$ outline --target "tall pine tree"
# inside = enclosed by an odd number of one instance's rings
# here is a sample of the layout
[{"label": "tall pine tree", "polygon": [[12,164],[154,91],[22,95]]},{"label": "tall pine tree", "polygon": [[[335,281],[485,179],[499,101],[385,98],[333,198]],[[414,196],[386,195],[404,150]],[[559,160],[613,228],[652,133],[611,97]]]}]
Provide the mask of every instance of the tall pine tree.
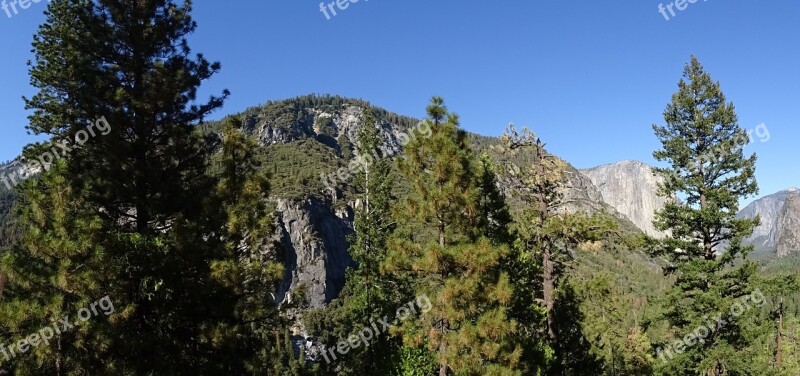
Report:
[{"label": "tall pine tree", "polygon": [[[386,243],[394,227],[391,217],[390,206],[392,195],[391,161],[379,151],[382,141],[379,125],[370,109],[364,108],[356,145],[356,157],[361,161],[354,177],[355,202],[354,233],[351,238],[350,253],[358,264],[356,268],[348,270],[346,284],[339,297],[326,308],[309,316],[310,327],[319,335],[327,348],[335,348],[338,341],[348,338],[352,335],[358,336],[360,330],[370,323],[394,313],[396,302],[405,297],[378,271],[386,256]],[[340,375],[388,375],[392,365],[392,356],[396,354],[398,341],[377,333],[368,345],[352,349],[346,354],[337,354],[336,360],[326,355],[328,373]]]},{"label": "tall pine tree", "polygon": [[727,324],[717,326],[704,338],[694,340],[692,345],[661,348],[658,355],[664,372],[669,374],[712,375],[745,374],[746,362],[742,362],[740,352],[746,345],[739,322],[746,317],[733,315],[731,309],[737,300],[752,292],[751,277],[756,269],[751,262],[733,263],[739,258],[745,257],[752,247],[743,245],[743,240],[750,235],[760,220],[737,218],[740,199],[757,194],[758,190],[754,175],[756,155],[746,157],[743,149],[750,142],[746,131],[739,126],[735,109],[696,58],[692,57],[684,71],[684,76],[664,113],[666,124],[652,126],[663,148],[653,154],[656,159],[667,163],[668,167],[655,169],[664,179],[659,192],[666,197],[678,197],[658,212],[655,224],[660,231],[671,230],[671,236],[662,242],[659,251],[670,258],[671,266],[665,270],[678,278],[667,298],[666,318],[673,328],[676,338],[681,339],[719,318]]},{"label": "tall pine tree", "polygon": [[479,191],[478,202],[479,223],[478,225],[483,231],[482,235],[488,238],[495,244],[502,244],[511,245],[513,238],[510,228],[513,221],[504,197],[498,186],[498,180],[496,172],[496,166],[487,152],[480,155],[479,170],[477,177],[477,187]]},{"label": "tall pine tree", "polygon": [[117,309],[108,317],[95,317],[33,350],[35,356],[17,356],[12,367],[17,373],[87,374],[244,374],[263,367],[255,357],[256,334],[242,328],[255,313],[246,309],[250,304],[242,293],[253,293],[248,285],[233,287],[229,282],[238,278],[221,278],[220,268],[229,260],[239,261],[240,247],[255,239],[253,231],[262,231],[260,214],[225,203],[224,192],[262,197],[265,188],[253,174],[248,178],[228,168],[228,180],[218,197],[217,180],[207,173],[210,149],[195,128],[205,116],[221,106],[225,95],[197,103],[197,86],[217,72],[220,65],[192,55],[185,38],[197,27],[190,16],[191,1],[179,5],[167,0],[113,1],[66,0],[49,3],[46,20],[35,37],[31,81],[39,92],[27,101],[32,132],[53,137],[49,145],[30,148],[29,156],[40,155],[55,143],[68,142],[73,150],[40,178],[24,187],[21,207],[28,228],[23,245],[3,259],[3,271],[8,274],[12,299],[2,302],[3,324],[12,337],[30,333],[67,314],[73,314],[106,294]]},{"label": "tall pine tree", "polygon": [[509,252],[505,246],[493,244],[483,236],[477,211],[479,206],[473,154],[467,145],[465,132],[458,128],[458,116],[448,112],[441,98],[434,97],[427,111],[432,132],[429,138],[417,137],[405,146],[405,157],[398,163],[403,176],[411,182],[412,191],[397,209],[399,232],[389,241],[389,253],[382,269],[389,274],[404,276],[413,281],[417,294],[426,294],[432,302],[432,309],[417,320],[406,320],[398,331],[408,347],[426,346],[436,354],[440,376],[451,374],[470,375],[519,375],[521,350],[515,343],[516,322],[508,318],[507,311],[513,292],[507,274],[500,271],[500,261]]},{"label": "tall pine tree", "polygon": [[[559,306],[571,309],[575,304],[559,304],[560,287],[567,277],[566,272],[577,248],[585,243],[600,241],[616,232],[616,227],[612,221],[602,215],[589,216],[581,213],[569,213],[564,208],[563,189],[566,185],[565,178],[566,163],[557,157],[547,153],[541,140],[525,127],[520,132],[512,125],[505,132],[500,150],[505,167],[509,172],[508,185],[516,192],[523,203],[523,207],[517,215],[514,224],[516,236],[515,246],[517,255],[511,265],[516,277],[516,290],[532,294],[515,302],[529,308],[513,310],[523,327],[531,328],[541,316],[532,302],[538,302],[544,314],[544,340],[555,353],[555,361],[548,365],[548,374],[571,374],[575,372],[598,372],[587,368],[588,362],[574,363],[581,358],[575,355],[583,351],[580,324],[574,320],[559,324],[557,318],[564,314],[557,312]],[[577,338],[578,348],[565,346],[567,337]],[[550,362],[547,355],[532,354]],[[533,341],[532,347],[539,349],[539,342]]]}]

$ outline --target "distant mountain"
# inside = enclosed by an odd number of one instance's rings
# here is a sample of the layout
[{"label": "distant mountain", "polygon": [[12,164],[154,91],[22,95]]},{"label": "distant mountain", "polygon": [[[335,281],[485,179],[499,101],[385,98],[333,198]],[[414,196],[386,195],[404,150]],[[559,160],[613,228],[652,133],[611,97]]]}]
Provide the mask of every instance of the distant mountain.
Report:
[{"label": "distant mountain", "polygon": [[[637,161],[623,161],[580,171],[588,177],[601,193],[603,200],[627,218],[640,229],[649,235],[662,238],[665,234],[658,231],[653,227],[654,212],[662,208],[667,200],[657,195],[657,188],[660,178],[652,172],[652,167]],[[758,199],[740,211],[738,215],[744,218],[753,218],[759,214],[762,221],[745,243],[754,245],[758,254],[780,257],[800,253],[800,189],[791,188],[786,190]]]},{"label": "distant mountain", "polygon": [[600,192],[604,201],[626,217],[640,229],[650,236],[661,237],[665,235],[654,227],[655,212],[661,209],[667,203],[668,199],[657,195],[658,183],[662,180],[652,171],[652,167],[642,162],[629,160],[580,171],[590,179]]},{"label": "distant mountain", "polygon": [[763,197],[753,202],[739,212],[739,217],[748,218],[761,217],[761,225],[756,228],[753,235],[745,243],[755,245],[757,253],[773,253],[779,257],[787,256],[800,250],[800,189],[791,188],[768,196]]}]

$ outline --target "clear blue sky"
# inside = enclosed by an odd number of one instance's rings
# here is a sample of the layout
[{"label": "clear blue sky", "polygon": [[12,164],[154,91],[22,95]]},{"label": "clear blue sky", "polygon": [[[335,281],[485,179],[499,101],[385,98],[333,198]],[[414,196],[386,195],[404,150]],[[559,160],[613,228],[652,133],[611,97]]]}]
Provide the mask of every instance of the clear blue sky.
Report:
[{"label": "clear blue sky", "polygon": [[[748,149],[759,154],[758,175],[763,195],[800,184],[797,167],[800,151],[800,2],[793,0],[760,1],[746,0],[701,0],[666,21],[658,11],[659,0],[613,1],[553,1],[361,0],[328,21],[319,9],[319,1],[296,0],[234,1],[195,0],[195,17],[200,27],[190,41],[195,50],[223,63],[223,71],[203,87],[204,96],[228,88],[234,94],[218,116],[242,110],[265,101],[312,93],[329,93],[361,98],[400,114],[422,116],[430,95],[444,96],[450,109],[460,114],[464,129],[487,135],[499,135],[509,122],[531,127],[548,143],[548,149],[581,168],[632,158],[653,164],[651,152],[659,146],[650,128],[653,122],[662,122],[662,113],[691,54],[696,54],[736,106],[742,127],[754,128],[763,122],[769,128],[770,141],[755,143]],[[11,18],[0,12],[0,123],[4,127],[0,143],[0,161],[16,157],[23,145],[34,139],[25,132],[26,115],[21,96],[34,93],[28,84],[26,61],[30,58],[30,42],[47,4],[43,1]]]}]

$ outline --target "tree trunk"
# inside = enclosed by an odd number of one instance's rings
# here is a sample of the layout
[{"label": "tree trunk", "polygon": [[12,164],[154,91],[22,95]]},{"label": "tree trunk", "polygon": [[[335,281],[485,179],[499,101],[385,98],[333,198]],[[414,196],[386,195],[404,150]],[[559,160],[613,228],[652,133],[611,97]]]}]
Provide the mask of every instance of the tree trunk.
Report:
[{"label": "tree trunk", "polygon": [[[543,298],[547,314],[547,332],[548,338],[551,344],[556,343],[555,322],[554,314],[555,300],[556,279],[555,272],[555,262],[553,259],[552,249],[549,244],[545,244],[545,248],[543,253],[542,268]],[[549,216],[549,205],[545,194],[540,189],[537,195],[537,202],[542,226]],[[536,147],[537,165],[537,173],[543,177],[546,173],[544,165],[544,149],[540,140],[537,140]]]},{"label": "tree trunk", "polygon": [[56,356],[55,364],[56,370],[56,374],[57,376],[61,376],[62,374],[62,366],[61,362],[62,354],[62,342],[61,337],[59,334],[57,341],[57,348],[58,350]]},{"label": "tree trunk", "polygon": [[[447,320],[448,319],[444,319],[442,323],[442,337],[440,341],[439,353],[443,355],[447,348],[446,342],[444,337],[449,329],[449,324]],[[439,376],[447,376],[448,372],[448,366],[446,362],[440,363]]]},{"label": "tree trunk", "polygon": [[445,246],[445,225],[444,221],[439,220],[439,243],[440,247],[444,248]]},{"label": "tree trunk", "polygon": [[543,259],[543,296],[547,314],[547,328],[548,338],[553,344],[556,340],[554,312],[555,302],[555,269],[551,251],[549,247],[547,247],[544,252]]},{"label": "tree trunk", "polygon": [[776,361],[776,368],[780,369],[782,365],[782,346],[783,342],[782,339],[783,317],[783,298],[781,298],[781,302],[779,308],[779,314],[778,329],[777,338]]}]

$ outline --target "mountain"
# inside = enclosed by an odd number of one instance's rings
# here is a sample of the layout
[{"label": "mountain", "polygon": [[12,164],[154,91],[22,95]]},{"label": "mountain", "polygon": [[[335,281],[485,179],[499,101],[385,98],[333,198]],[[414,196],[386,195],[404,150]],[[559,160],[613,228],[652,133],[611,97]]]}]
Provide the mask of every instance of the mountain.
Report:
[{"label": "mountain", "polygon": [[[346,168],[356,156],[353,147],[360,127],[364,109],[370,109],[375,115],[381,130],[383,154],[393,158],[401,155],[405,137],[425,137],[425,132],[418,131],[419,120],[390,112],[373,106],[365,101],[334,96],[316,96],[312,95],[274,102],[251,108],[240,114],[247,132],[257,138],[266,151],[266,167],[271,174],[271,184],[276,205],[277,238],[283,246],[286,263],[286,275],[276,297],[280,302],[289,299],[294,291],[303,291],[307,303],[312,307],[320,307],[336,297],[343,286],[346,268],[355,264],[348,253],[349,244],[347,238],[351,232],[355,203],[350,179],[338,178],[332,174]],[[617,218],[624,229],[637,232],[636,226],[604,201],[601,193],[590,180],[571,165],[567,165],[567,187],[564,191],[564,210],[571,212],[605,212]],[[467,134],[475,153],[488,152],[491,156],[500,142],[499,138]],[[513,209],[519,205],[512,190],[503,189],[504,176],[502,170],[498,180]],[[409,189],[408,182],[398,179],[394,188],[399,194]],[[218,127],[217,122],[205,125],[206,132],[214,132]]]},{"label": "mountain", "polygon": [[792,188],[767,196],[763,197],[753,202],[740,211],[739,216],[745,218],[753,218],[760,215],[761,225],[756,228],[753,234],[745,243],[755,245],[757,253],[775,254],[779,257],[786,256],[800,250],[800,189]]},{"label": "mountain", "polygon": [[[652,167],[638,161],[623,161],[580,171],[589,178],[601,193],[603,201],[627,218],[640,229],[649,235],[662,238],[664,234],[653,227],[654,212],[662,207],[668,200],[657,195],[657,188],[660,178],[652,173]],[[791,255],[800,250],[800,189],[791,188],[786,190],[758,199],[740,211],[738,215],[743,218],[753,218],[759,214],[762,221],[745,243],[754,245],[757,253],[764,255],[773,255],[780,257]]]},{"label": "mountain", "polygon": [[601,193],[602,200],[622,214],[640,229],[650,236],[663,237],[665,234],[657,230],[653,224],[656,211],[661,209],[667,203],[668,199],[658,195],[658,185],[661,179],[652,171],[652,167],[642,162],[629,160],[588,169],[581,170],[581,173],[588,177]]},{"label": "mountain", "polygon": [[[281,303],[301,296],[310,308],[322,307],[336,297],[344,286],[346,269],[355,265],[349,253],[349,235],[353,233],[353,217],[356,204],[352,189],[352,178],[347,176],[348,166],[356,157],[354,147],[364,110],[369,109],[375,114],[383,141],[380,152],[392,158],[400,156],[406,137],[426,137],[417,119],[396,114],[373,106],[366,101],[335,96],[310,95],[286,100],[268,102],[235,115],[242,119],[245,131],[255,137],[265,150],[264,166],[270,175],[276,232],[273,239],[282,246],[280,251],[286,266],[286,274],[274,298]],[[638,217],[630,213],[621,213],[606,202],[612,195],[599,191],[590,178],[567,163],[563,210],[571,212],[607,213],[617,219],[624,230],[637,231],[637,224],[627,219]],[[587,255],[586,260],[606,265],[630,264],[641,270],[641,265],[656,268],[647,257],[640,255],[626,255],[628,262],[605,255]],[[467,134],[475,153],[486,152],[493,156],[500,142],[499,138]],[[31,171],[17,161],[0,166],[0,173],[16,174],[26,177],[37,172]],[[505,188],[503,183],[509,177],[499,170],[499,186],[506,194],[512,210],[521,206],[513,190]],[[199,127],[200,131],[214,137],[220,128],[220,122],[208,122]],[[409,182],[397,179],[394,188],[397,195],[409,190]],[[0,217],[6,216],[0,209]]]}]

